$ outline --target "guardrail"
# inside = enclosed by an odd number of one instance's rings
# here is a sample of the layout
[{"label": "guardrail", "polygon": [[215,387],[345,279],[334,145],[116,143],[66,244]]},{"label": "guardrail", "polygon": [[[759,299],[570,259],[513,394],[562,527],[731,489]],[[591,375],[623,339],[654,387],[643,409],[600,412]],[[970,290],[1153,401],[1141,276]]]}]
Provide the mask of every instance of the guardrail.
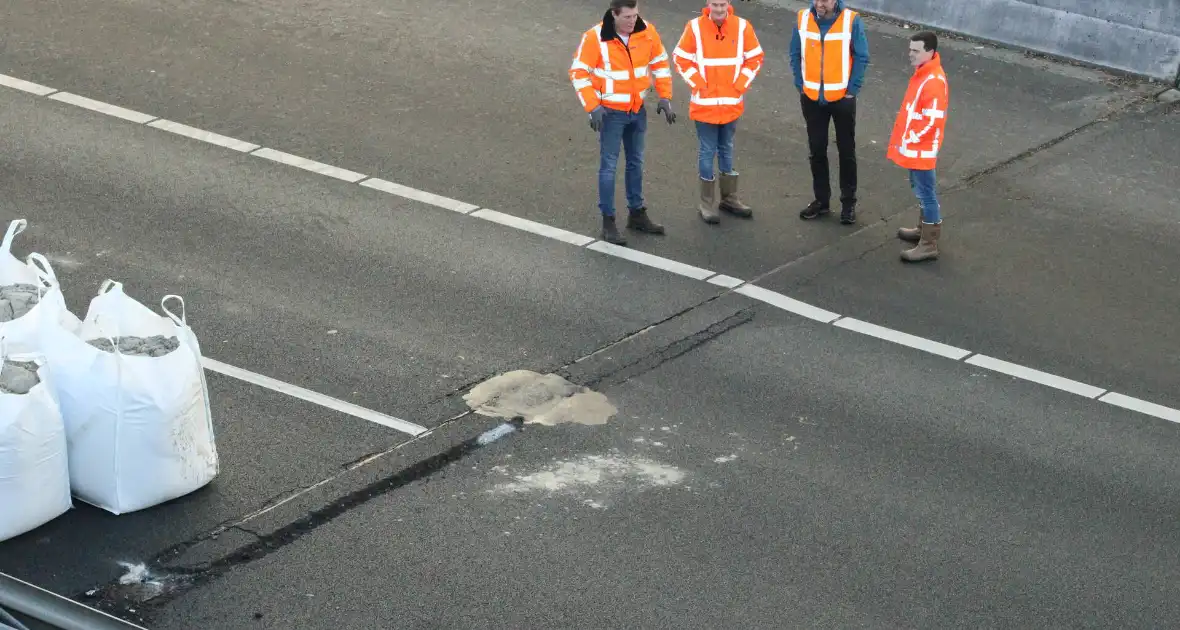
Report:
[{"label": "guardrail", "polygon": [[0,573],[0,630],[34,630],[23,625],[10,614],[3,612],[7,609],[61,630],[143,630],[147,629],[120,619],[6,574]]}]

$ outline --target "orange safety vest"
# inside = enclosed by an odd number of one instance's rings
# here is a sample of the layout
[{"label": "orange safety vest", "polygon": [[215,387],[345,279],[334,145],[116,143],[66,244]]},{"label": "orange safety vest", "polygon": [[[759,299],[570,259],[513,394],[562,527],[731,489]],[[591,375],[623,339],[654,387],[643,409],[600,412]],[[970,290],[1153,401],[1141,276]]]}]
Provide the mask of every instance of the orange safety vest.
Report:
[{"label": "orange safety vest", "polygon": [[645,22],[642,17],[638,18],[635,28],[626,45],[617,33],[612,12],[608,9],[601,22],[585,32],[575,53],[568,74],[580,101],[587,113],[600,105],[625,112],[638,112],[653,83],[659,96],[665,99],[672,99],[672,81],[669,57],[653,24]]},{"label": "orange safety vest", "polygon": [[834,102],[843,98],[849,85],[853,61],[851,49],[852,29],[857,13],[849,9],[842,10],[826,34],[821,36],[821,31],[810,8],[799,10],[797,23],[801,44],[801,67],[803,78],[803,93],[812,100],[817,101],[822,86],[826,102]]},{"label": "orange safety vest", "polygon": [[944,135],[949,105],[949,88],[939,55],[935,53],[932,59],[915,70],[910,80],[905,97],[894,123],[887,155],[890,160],[904,168],[918,170],[930,170],[935,168],[940,148],[945,139]]},{"label": "orange safety vest", "polygon": [[719,27],[709,16],[709,8],[702,9],[702,15],[688,22],[673,53],[676,68],[692,91],[689,113],[690,120],[716,124],[726,124],[740,117],[744,111],[744,95],[761,68],[765,55],[752,25],[745,19],[734,15],[734,9],[730,4],[727,17]]}]

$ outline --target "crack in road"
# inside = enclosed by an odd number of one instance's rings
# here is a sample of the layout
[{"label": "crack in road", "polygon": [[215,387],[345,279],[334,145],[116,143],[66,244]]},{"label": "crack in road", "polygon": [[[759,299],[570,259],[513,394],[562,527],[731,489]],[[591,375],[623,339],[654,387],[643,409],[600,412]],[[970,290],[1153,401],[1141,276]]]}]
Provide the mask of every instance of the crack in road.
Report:
[{"label": "crack in road", "polygon": [[[337,474],[303,488],[283,493],[255,512],[187,541],[172,546],[157,554],[148,564],[170,580],[167,588],[140,598],[141,589],[127,587],[117,580],[74,597],[91,601],[91,605],[112,615],[140,624],[150,623],[151,617],[169,603],[186,593],[215,581],[234,569],[269,556],[337,518],[375,499],[414,483],[427,480],[483,447],[476,436],[409,465],[383,478],[346,493],[327,504],[312,510],[270,533],[265,534],[246,527],[245,523],[307,492],[332,482],[347,473],[428,437],[440,429],[476,412],[470,410],[453,417],[427,432],[385,450],[357,460]],[[676,338],[628,362],[582,380],[581,385],[600,388],[617,385],[660,366],[752,320],[757,305],[744,308],[714,321],[702,330]],[[235,529],[254,538],[251,542],[198,567],[172,565],[186,550]],[[559,374],[568,373],[569,368],[629,341],[659,326],[673,321],[728,295],[728,290],[719,293],[620,337],[551,371]],[[467,390],[456,390],[435,402],[463,394]],[[519,429],[524,425],[519,418],[510,422]]]}]

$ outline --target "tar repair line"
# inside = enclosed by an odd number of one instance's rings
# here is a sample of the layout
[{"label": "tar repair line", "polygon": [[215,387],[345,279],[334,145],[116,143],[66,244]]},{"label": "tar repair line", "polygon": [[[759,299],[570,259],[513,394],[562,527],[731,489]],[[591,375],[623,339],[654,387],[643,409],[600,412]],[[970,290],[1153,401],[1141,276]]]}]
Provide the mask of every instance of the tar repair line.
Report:
[{"label": "tar repair line", "polygon": [[[381,191],[408,199],[517,229],[697,280],[702,280],[806,318],[1021,379],[1176,423],[1180,423],[1180,410],[1174,409],[1001,360],[841,315],[794,299],[736,278],[637,250],[617,246],[586,236],[519,217],[415,189],[279,151],[201,130],[20,79],[0,74],[0,85],[109,115],[138,124],[156,121],[148,126]],[[425,428],[291,385],[229,366],[213,363],[224,369],[234,371],[233,376],[361,417],[415,435],[424,432]]]}]

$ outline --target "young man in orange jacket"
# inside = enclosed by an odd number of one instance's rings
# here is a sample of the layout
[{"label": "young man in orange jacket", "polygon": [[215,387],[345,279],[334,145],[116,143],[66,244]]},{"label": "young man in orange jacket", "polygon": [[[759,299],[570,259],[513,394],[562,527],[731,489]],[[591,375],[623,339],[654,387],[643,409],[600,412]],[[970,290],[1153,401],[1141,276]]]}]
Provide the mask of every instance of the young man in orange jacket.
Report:
[{"label": "young man in orange jacket", "polygon": [[909,58],[915,71],[910,80],[904,100],[895,121],[887,154],[890,160],[909,171],[911,187],[921,206],[917,228],[900,228],[897,235],[904,240],[917,242],[916,246],[901,253],[903,261],[915,262],[937,258],[941,226],[940,208],[936,190],[936,166],[939,152],[945,140],[945,128],[949,106],[949,88],[937,49],[937,36],[931,32],[925,31],[912,35],[909,44]]},{"label": "young man in orange jacket", "polygon": [[752,25],[746,20],[735,15],[730,0],[709,0],[700,15],[687,23],[673,55],[676,67],[691,91],[689,116],[696,124],[698,139],[698,161],[700,185],[700,201],[697,209],[703,220],[711,224],[719,223],[719,214],[714,206],[717,188],[714,173],[714,158],[718,160],[721,194],[720,209],[737,217],[750,218],[753,210],[738,197],[738,175],[733,166],[733,147],[737,123],[744,111],[744,95],[759,72],[765,56]]},{"label": "young man in orange jacket", "polygon": [[569,71],[569,76],[584,110],[589,114],[590,127],[600,135],[600,163],[598,177],[598,203],[602,218],[602,240],[623,246],[626,242],[616,228],[614,203],[616,173],[621,144],[626,153],[625,188],[629,215],[627,227],[642,232],[663,235],[665,227],[651,221],[647,214],[642,191],[643,163],[647,117],[644,100],[653,84],[659,96],[658,113],[663,113],[668,123],[675,123],[676,115],[671,109],[672,88],[671,67],[668,54],[653,24],[644,21],[639,14],[637,0],[611,0],[610,7],[599,24],[584,32]]}]

